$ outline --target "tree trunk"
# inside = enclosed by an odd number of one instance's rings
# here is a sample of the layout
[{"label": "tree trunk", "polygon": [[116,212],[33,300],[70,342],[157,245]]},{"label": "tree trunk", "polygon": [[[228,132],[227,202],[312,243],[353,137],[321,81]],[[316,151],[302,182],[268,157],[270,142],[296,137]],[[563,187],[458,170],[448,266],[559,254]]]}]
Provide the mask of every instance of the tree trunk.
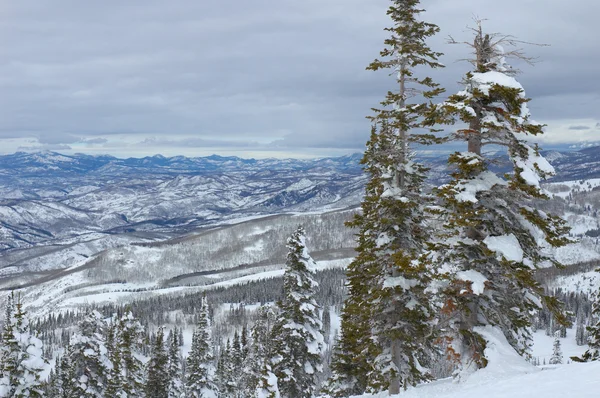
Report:
[{"label": "tree trunk", "polygon": [[475,119],[470,122],[469,126],[468,149],[469,152],[474,153],[480,156],[481,154],[481,149],[482,145],[481,138],[481,127],[479,114]]},{"label": "tree trunk", "polygon": [[[397,340],[393,340],[391,348],[392,354],[392,361],[397,368],[400,369],[399,359],[401,354],[399,345]],[[390,379],[389,392],[390,395],[400,394],[400,376],[396,375]]]}]

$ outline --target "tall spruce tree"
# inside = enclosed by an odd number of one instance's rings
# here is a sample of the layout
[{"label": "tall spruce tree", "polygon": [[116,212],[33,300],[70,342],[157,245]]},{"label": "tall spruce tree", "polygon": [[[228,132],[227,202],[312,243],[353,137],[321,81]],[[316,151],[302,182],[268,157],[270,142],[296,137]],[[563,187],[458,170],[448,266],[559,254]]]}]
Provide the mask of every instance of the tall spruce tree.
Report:
[{"label": "tall spruce tree", "polygon": [[206,296],[203,296],[199,310],[197,327],[193,335],[191,350],[187,359],[186,374],[186,388],[187,396],[193,398],[208,398],[216,396],[216,387],[214,381],[214,374],[215,370],[214,361],[211,344],[211,329],[209,315],[209,310]]},{"label": "tall spruce tree", "polygon": [[120,397],[124,395],[121,368],[121,358],[120,351],[118,347],[118,340],[117,325],[114,317],[107,327],[106,341],[107,355],[111,365],[108,370],[107,380],[105,392],[105,397],[108,398]]},{"label": "tall spruce tree", "polygon": [[164,331],[160,327],[152,343],[152,348],[150,360],[147,365],[147,374],[145,388],[145,398],[168,398],[169,375],[168,374],[168,354],[165,347]]},{"label": "tall spruce tree", "polygon": [[20,297],[15,298],[14,293],[11,293],[6,306],[6,316],[0,346],[0,396],[8,398],[23,398],[27,397],[34,398],[43,396],[43,386],[40,377],[46,362],[43,358],[43,347],[41,342],[30,329],[28,320],[21,301]]},{"label": "tall spruce tree", "polygon": [[146,334],[144,328],[139,321],[135,318],[130,310],[127,310],[118,321],[117,336],[117,348],[119,352],[122,386],[124,392],[130,397],[141,396],[144,389],[145,377],[143,364],[139,358],[142,348],[143,336]]},{"label": "tall spruce tree", "polygon": [[[279,312],[272,330],[272,338],[274,346],[270,365],[273,373],[276,377],[279,392],[283,398],[311,398],[316,389],[316,375],[322,370],[321,357],[324,341],[321,330],[322,326],[319,314],[320,309],[314,298],[318,285],[312,275],[316,265],[314,261],[308,253],[304,229],[300,226],[287,241],[288,252],[283,280],[283,298],[278,302]],[[265,367],[263,385],[273,385],[269,369]]]},{"label": "tall spruce tree", "polygon": [[553,345],[553,352],[551,357],[548,364],[552,364],[556,365],[564,363],[563,362],[563,357],[560,340],[560,331],[555,332],[555,333]]},{"label": "tall spruce tree", "polygon": [[254,395],[259,385],[267,361],[270,356],[270,328],[274,314],[272,308],[265,306],[261,306],[257,312],[257,318],[250,332],[250,339],[249,348],[243,371],[244,396],[249,397]]},{"label": "tall spruce tree", "polygon": [[592,306],[592,325],[587,327],[588,334],[588,348],[584,354],[580,357],[571,357],[572,360],[576,362],[587,362],[600,360],[600,290],[595,295],[595,299]]},{"label": "tall spruce tree", "polygon": [[66,375],[75,377],[69,381],[65,380],[65,384],[72,384],[72,396],[87,398],[98,398],[103,397],[106,389],[110,368],[110,361],[105,339],[106,335],[106,323],[101,314],[96,311],[91,311],[85,315],[83,319],[79,322],[77,332],[70,338],[70,345],[68,349],[68,358],[66,361],[72,369],[63,373]]},{"label": "tall spruce tree", "polygon": [[[456,118],[467,126],[450,135],[451,140],[467,143],[467,152],[456,152],[449,157],[449,165],[453,169],[451,182],[437,189],[442,206],[446,211],[442,216],[444,223],[436,250],[440,276],[448,282],[441,295],[443,319],[441,324],[449,330],[449,353],[456,358],[459,366],[456,375],[485,366],[487,361],[483,353],[487,342],[475,328],[488,325],[500,328],[511,345],[522,355],[529,349],[532,313],[543,304],[563,323],[559,302],[545,295],[533,276],[535,268],[553,260],[546,249],[566,244],[567,227],[561,219],[536,209],[536,201],[549,198],[540,187],[540,180],[554,173],[553,168],[526,139],[543,134],[543,126],[531,118],[524,89],[514,77],[515,72],[506,62],[506,58],[512,56],[524,58],[520,50],[504,51],[503,47],[509,48],[518,43],[510,37],[484,34],[480,22],[474,32],[472,70],[465,75],[465,90],[449,97],[441,108],[450,119]],[[512,168],[511,173],[501,176],[489,170],[489,166],[494,160],[481,149],[489,145],[506,149]]]},{"label": "tall spruce tree", "polygon": [[439,141],[433,134],[421,134],[423,116],[428,108],[427,100],[444,92],[430,77],[416,78],[417,68],[437,68],[443,66],[437,61],[440,54],[431,50],[425,41],[440,30],[437,26],[420,20],[421,8],[418,0],[394,0],[387,12],[394,25],[386,29],[390,34],[380,55],[383,59],[372,61],[367,70],[392,69],[397,88],[389,91],[380,109],[374,109],[372,133],[362,161],[370,178],[362,205],[362,212],[349,225],[359,229],[357,256],[347,270],[349,292],[342,315],[341,335],[332,365],[333,375],[327,391],[335,397],[361,393],[365,391],[387,389],[393,394],[428,377],[421,362],[430,356],[433,349],[431,327],[431,303],[425,290],[429,282],[430,274],[425,254],[430,234],[426,226],[424,212],[430,201],[423,191],[426,168],[414,160],[411,144],[427,144]]},{"label": "tall spruce tree", "polygon": [[181,398],[183,393],[183,387],[181,363],[181,354],[179,342],[179,334],[176,329],[175,331],[171,330],[167,341],[168,345],[168,380],[169,378],[168,395],[169,398]]},{"label": "tall spruce tree", "polygon": [[228,339],[225,345],[220,348],[215,377],[219,397],[234,398],[236,391],[236,375],[234,372],[233,359],[231,341]]},{"label": "tall spruce tree", "polygon": [[63,398],[72,398],[76,397],[76,385],[77,381],[76,378],[75,369],[71,361],[72,355],[71,351],[73,349],[70,345],[66,347],[63,357],[60,360],[60,369],[57,373],[59,378],[59,395],[56,397]]}]

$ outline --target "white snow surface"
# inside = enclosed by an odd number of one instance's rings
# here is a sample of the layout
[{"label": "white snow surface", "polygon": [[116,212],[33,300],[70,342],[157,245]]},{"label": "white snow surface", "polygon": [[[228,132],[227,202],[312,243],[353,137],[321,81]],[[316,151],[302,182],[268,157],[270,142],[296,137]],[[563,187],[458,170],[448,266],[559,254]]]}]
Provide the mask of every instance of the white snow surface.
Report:
[{"label": "white snow surface", "polygon": [[491,71],[483,73],[473,73],[473,81],[477,83],[477,88],[482,91],[485,95],[489,95],[489,91],[492,86],[497,85],[513,88],[522,90],[522,95],[524,95],[524,90],[522,85],[514,78],[504,73],[495,71]]},{"label": "white snow surface", "polygon": [[485,289],[485,284],[488,280],[487,278],[477,271],[473,270],[469,270],[467,271],[463,271],[457,272],[456,276],[459,280],[468,281],[472,282],[471,287],[474,294],[479,295],[483,293]]},{"label": "white snow surface", "polygon": [[[600,389],[600,362],[580,364],[571,363],[542,369],[529,364],[510,347],[501,333],[494,329],[488,327],[477,329],[487,341],[486,357],[490,360],[487,367],[474,373],[464,381],[459,383],[454,382],[450,379],[441,380],[411,388],[396,397],[415,398],[528,398],[534,397],[553,398],[563,398],[568,397],[579,398],[598,397]],[[386,392],[374,395],[367,394],[359,396],[363,398],[380,398],[391,397]]]},{"label": "white snow surface", "polygon": [[520,175],[529,186],[540,187],[541,177],[538,170],[549,175],[555,175],[555,170],[543,156],[538,155],[534,149],[528,146],[527,145],[528,154],[527,158],[514,157],[514,161],[516,166],[522,169]]},{"label": "white snow surface", "polygon": [[485,171],[480,174],[474,179],[466,181],[459,186],[460,191],[456,195],[456,199],[462,202],[477,202],[476,193],[483,191],[487,191],[496,185],[506,185],[506,181],[500,178],[494,173],[490,171]]},{"label": "white snow surface", "polygon": [[483,242],[489,249],[504,257],[508,261],[522,262],[524,253],[518,241],[518,240],[514,234],[509,235],[495,236],[488,236]]}]

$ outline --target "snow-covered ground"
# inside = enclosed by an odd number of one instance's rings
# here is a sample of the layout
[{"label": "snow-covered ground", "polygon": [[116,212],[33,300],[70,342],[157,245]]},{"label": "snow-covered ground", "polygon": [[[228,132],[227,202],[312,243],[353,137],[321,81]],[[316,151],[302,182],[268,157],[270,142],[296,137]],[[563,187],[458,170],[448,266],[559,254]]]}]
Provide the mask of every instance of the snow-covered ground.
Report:
[{"label": "snow-covered ground", "polygon": [[564,291],[577,293],[579,292],[589,294],[594,294],[598,292],[600,288],[600,273],[593,271],[586,272],[565,276],[559,276],[547,286],[551,289],[561,288]]},{"label": "snow-covered ground", "polygon": [[[462,381],[458,383],[450,379],[440,380],[403,391],[397,397],[410,398],[543,398],[596,398],[600,396],[600,362],[580,364],[576,363],[565,364],[542,368],[531,365],[513,351],[502,335],[495,330],[487,328],[481,329],[489,343],[486,352],[489,362],[487,367],[472,374]],[[379,398],[390,397],[386,392],[375,395],[364,395],[360,398]]]},{"label": "snow-covered ground", "polygon": [[589,179],[583,180],[568,181],[552,183],[547,184],[552,190],[552,187],[559,188],[564,188],[556,192],[552,193],[556,196],[564,198],[567,198],[571,192],[585,192],[593,190],[595,188],[600,186],[600,179]]}]

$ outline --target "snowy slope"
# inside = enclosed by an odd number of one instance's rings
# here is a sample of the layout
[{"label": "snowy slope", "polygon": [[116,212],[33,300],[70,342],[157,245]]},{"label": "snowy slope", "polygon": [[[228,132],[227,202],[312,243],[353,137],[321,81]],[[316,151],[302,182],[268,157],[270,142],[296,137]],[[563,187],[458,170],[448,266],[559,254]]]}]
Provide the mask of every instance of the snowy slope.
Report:
[{"label": "snowy slope", "polygon": [[[553,398],[597,398],[600,394],[600,362],[581,364],[570,363],[553,367],[539,368],[528,363],[516,354],[500,333],[492,329],[486,328],[483,333],[488,341],[486,356],[490,361],[487,367],[472,374],[464,381],[457,383],[449,379],[441,380],[411,388],[397,397],[414,398],[530,398],[534,397]],[[360,398],[380,398],[389,397],[388,393],[373,395],[364,395]]]}]

